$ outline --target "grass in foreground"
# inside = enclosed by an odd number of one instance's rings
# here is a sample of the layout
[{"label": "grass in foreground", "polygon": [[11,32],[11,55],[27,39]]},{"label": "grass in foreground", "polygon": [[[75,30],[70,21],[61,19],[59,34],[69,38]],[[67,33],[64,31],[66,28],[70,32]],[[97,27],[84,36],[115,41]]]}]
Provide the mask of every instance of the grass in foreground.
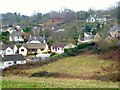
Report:
[{"label": "grass in foreground", "polygon": [[[7,77],[3,77],[3,81],[2,86],[4,88],[118,88],[118,82],[104,81],[99,80],[95,79],[91,79],[87,78],[88,79],[76,78],[70,78],[64,77],[66,78],[62,78],[56,77],[58,78],[50,77],[46,77],[48,78],[42,77],[28,77],[37,72],[45,71],[55,73],[61,73],[70,75],[79,76],[88,77],[95,73],[96,71],[100,71],[102,67],[106,67],[112,64],[114,62],[107,60],[100,59],[95,55],[78,55],[80,56],[73,57],[69,57],[47,65],[41,66],[37,68],[27,69],[22,70],[18,70],[18,72],[25,71],[26,74],[27,72],[27,75],[22,75],[19,73],[15,75],[8,75]],[[104,77],[104,74],[108,74],[108,72],[106,73],[103,72],[101,73]],[[106,78],[105,76],[104,78]]]},{"label": "grass in foreground", "polygon": [[87,80],[71,79],[64,79],[66,78],[62,79],[56,78],[57,79],[53,78],[33,78],[21,77],[23,78],[18,77],[14,77],[8,78],[9,77],[5,77],[4,76],[3,81],[2,87],[5,88],[17,88],[15,87],[20,88],[118,88],[118,83],[116,82],[104,82],[93,80]]}]

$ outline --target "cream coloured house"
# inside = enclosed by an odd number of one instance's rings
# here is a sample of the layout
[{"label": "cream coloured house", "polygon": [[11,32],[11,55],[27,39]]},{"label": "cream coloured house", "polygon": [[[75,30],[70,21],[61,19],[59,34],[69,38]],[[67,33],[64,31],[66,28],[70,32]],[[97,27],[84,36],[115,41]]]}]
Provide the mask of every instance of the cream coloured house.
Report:
[{"label": "cream coloured house", "polygon": [[19,54],[23,54],[21,55],[26,56],[29,54],[36,54],[47,53],[48,51],[48,45],[45,43],[26,43],[26,44],[20,47],[19,50]]},{"label": "cream coloured house", "polygon": [[47,53],[48,51],[48,45],[47,44],[44,36],[33,36],[31,37],[30,35],[30,37],[26,44],[25,44],[19,48],[19,54],[23,54],[21,55],[26,56],[30,54],[38,54]]},{"label": "cream coloured house", "polygon": [[19,49],[19,54],[23,54],[21,55],[25,56],[27,55],[27,49],[23,46],[22,45]]}]

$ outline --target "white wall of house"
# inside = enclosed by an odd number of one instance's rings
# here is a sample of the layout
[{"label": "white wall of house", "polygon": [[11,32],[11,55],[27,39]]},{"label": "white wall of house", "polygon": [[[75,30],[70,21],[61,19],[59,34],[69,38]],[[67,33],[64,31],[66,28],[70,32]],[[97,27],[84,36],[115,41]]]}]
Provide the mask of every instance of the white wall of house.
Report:
[{"label": "white wall of house", "polygon": [[13,37],[11,36],[9,36],[9,41],[13,41]]},{"label": "white wall of house", "polygon": [[86,33],[84,33],[84,38],[88,38],[90,36]]},{"label": "white wall of house", "polygon": [[10,66],[14,65],[14,61],[6,61],[2,63],[4,64],[3,65],[5,68]]},{"label": "white wall of house", "polygon": [[56,48],[52,46],[51,47],[51,52],[56,52],[54,53],[60,54],[64,53],[64,48],[62,47],[56,47]]},{"label": "white wall of house", "polygon": [[23,46],[22,45],[19,49],[19,54],[23,54],[21,55],[25,56],[27,55],[27,49]]},{"label": "white wall of house", "polygon": [[15,53],[16,53],[18,49],[16,45],[15,45],[13,49],[15,55]]},{"label": "white wall of house", "polygon": [[24,39],[20,36],[15,36],[13,37],[14,39],[12,40],[17,41],[24,41]]},{"label": "white wall of house", "polygon": [[7,55],[14,54],[13,48],[12,50],[9,46],[5,51],[6,56]]},{"label": "white wall of house", "polygon": [[92,16],[89,22],[95,22],[95,20]]},{"label": "white wall of house", "polygon": [[15,42],[20,41],[24,41],[24,39],[20,36],[9,36],[9,41],[17,41]]},{"label": "white wall of house", "polygon": [[0,54],[3,54],[5,52],[2,50],[0,50]]},{"label": "white wall of house", "polygon": [[26,63],[25,59],[24,61],[16,61],[16,64],[25,64]]},{"label": "white wall of house", "polygon": [[3,69],[13,65],[20,64],[25,64],[27,62],[25,60],[21,60],[19,61],[7,61],[1,62],[2,64],[1,63],[0,68],[2,68]]}]

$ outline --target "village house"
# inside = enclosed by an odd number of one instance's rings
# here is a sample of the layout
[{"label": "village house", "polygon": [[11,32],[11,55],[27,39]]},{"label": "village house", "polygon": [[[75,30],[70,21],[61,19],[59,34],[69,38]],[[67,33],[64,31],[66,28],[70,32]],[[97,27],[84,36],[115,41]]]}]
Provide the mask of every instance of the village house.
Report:
[{"label": "village house", "polygon": [[120,26],[117,24],[116,24],[109,29],[109,33],[111,37],[118,37],[116,38],[120,37]]},{"label": "village house", "polygon": [[24,42],[23,36],[22,38],[23,33],[19,31],[14,31],[16,32],[11,33],[9,37],[9,41],[20,42]]},{"label": "village house", "polygon": [[64,47],[68,44],[62,43],[57,43],[52,45],[51,46],[51,52],[55,53],[60,54],[64,53]]},{"label": "village house", "polygon": [[51,46],[51,52],[55,53],[60,54],[64,53],[64,49],[67,49],[77,47],[73,44],[69,44],[63,43],[56,43],[52,45]]},{"label": "village house", "polygon": [[4,44],[0,44],[0,54],[11,55],[9,54],[14,54],[18,53],[18,49],[16,45]]},{"label": "village house", "polygon": [[92,23],[96,21],[96,16],[91,16],[85,20],[87,21],[85,22],[91,22]]},{"label": "village house", "polygon": [[82,38],[79,36],[78,40],[78,44],[80,44],[88,42],[92,42],[94,38],[94,35],[92,33],[88,32],[84,32],[84,38]]},{"label": "village house", "polygon": [[107,21],[106,17],[102,16],[92,15],[90,17],[86,19],[86,22],[94,23],[95,22],[103,23]]},{"label": "village house", "polygon": [[47,53],[48,51],[48,46],[46,42],[45,37],[39,36],[40,37],[34,36],[32,37],[30,37],[30,38],[27,43],[26,43],[19,48],[19,54],[23,54],[21,55],[25,56],[29,54],[34,54]]},{"label": "village house", "polygon": [[0,61],[0,69],[4,69],[10,66],[11,66],[19,64],[25,64],[26,62],[25,58],[23,58],[25,57],[19,54],[15,54],[7,55],[1,54],[3,55],[0,55],[2,59],[2,61]]}]

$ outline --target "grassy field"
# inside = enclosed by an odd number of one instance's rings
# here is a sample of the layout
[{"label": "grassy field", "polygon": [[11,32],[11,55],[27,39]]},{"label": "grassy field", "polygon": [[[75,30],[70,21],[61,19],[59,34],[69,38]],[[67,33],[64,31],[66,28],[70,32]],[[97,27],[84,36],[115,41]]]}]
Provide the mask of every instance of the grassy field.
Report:
[{"label": "grassy field", "polygon": [[[105,80],[106,78],[106,74],[108,74],[107,79],[109,75],[110,74],[115,72],[107,72],[102,69],[105,67],[106,67],[110,66],[113,62],[109,60],[97,59],[99,58],[95,55],[81,55],[74,57],[70,57],[60,60],[56,62],[52,63],[42,66],[36,68],[20,70],[18,71],[21,72],[23,71],[28,74],[24,75],[17,74],[19,75],[12,75],[4,76],[3,79],[2,87],[5,88],[59,88],[57,87],[62,88],[62,87],[65,88],[117,88],[118,86],[118,82],[113,82],[109,80]],[[50,76],[42,77],[29,77],[35,73],[38,73],[43,71],[45,71],[49,73],[55,73]],[[57,72],[57,76],[56,78],[56,74]],[[103,79],[100,79],[101,78]]]},{"label": "grassy field", "polygon": [[114,82],[104,82],[93,80],[85,80],[73,79],[69,79],[63,78],[65,79],[53,78],[35,78],[21,77],[22,78],[18,77],[14,77],[8,78],[10,77],[5,77],[2,79],[4,79],[2,84],[3,88],[17,88],[15,87],[20,88],[118,88],[118,83]]}]

